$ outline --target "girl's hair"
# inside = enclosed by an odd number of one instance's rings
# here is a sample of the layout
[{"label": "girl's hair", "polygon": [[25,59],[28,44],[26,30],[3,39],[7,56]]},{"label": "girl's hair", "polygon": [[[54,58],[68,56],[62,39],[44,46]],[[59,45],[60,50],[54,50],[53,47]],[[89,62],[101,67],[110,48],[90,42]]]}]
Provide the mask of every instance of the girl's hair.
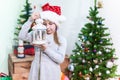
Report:
[{"label": "girl's hair", "polygon": [[60,43],[58,37],[57,31],[57,27],[56,25],[56,30],[54,34],[54,40],[56,44],[60,46]]},{"label": "girl's hair", "polygon": [[33,23],[32,21],[31,28],[35,25],[36,25],[35,20]]}]

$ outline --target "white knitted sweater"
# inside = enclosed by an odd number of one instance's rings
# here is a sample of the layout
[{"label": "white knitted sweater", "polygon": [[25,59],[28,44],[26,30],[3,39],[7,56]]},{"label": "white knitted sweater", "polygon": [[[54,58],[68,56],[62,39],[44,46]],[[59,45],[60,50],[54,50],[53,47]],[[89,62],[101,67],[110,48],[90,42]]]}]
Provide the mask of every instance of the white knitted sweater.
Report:
[{"label": "white knitted sweater", "polygon": [[[54,35],[47,35],[47,39],[48,43],[47,45],[48,45],[45,51],[44,52],[39,51],[41,50],[37,47],[35,47],[35,56],[33,62],[32,62],[30,71],[29,78],[28,80],[39,80],[37,79],[44,80],[58,80],[62,79],[60,77],[61,72],[60,67],[60,62],[61,64],[64,60],[66,48],[67,42],[66,44],[66,39],[63,37],[59,35],[58,36],[59,40],[61,44],[59,47],[54,41],[53,36]],[[32,35],[31,37],[32,32],[28,33],[29,28],[30,30],[30,26],[32,23],[32,21],[28,20],[22,27],[22,28],[19,34],[19,39],[20,39],[31,42],[32,40]],[[41,52],[41,54],[40,56],[40,52]],[[40,74],[39,72],[40,70]]]}]

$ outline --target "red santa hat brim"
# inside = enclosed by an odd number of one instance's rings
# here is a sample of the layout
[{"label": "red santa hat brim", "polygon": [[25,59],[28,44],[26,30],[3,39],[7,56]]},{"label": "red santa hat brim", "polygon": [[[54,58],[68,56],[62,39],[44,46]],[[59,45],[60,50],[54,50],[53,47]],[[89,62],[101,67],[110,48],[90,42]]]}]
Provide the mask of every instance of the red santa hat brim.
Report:
[{"label": "red santa hat brim", "polygon": [[47,20],[49,20],[53,22],[58,26],[60,26],[60,24],[66,20],[64,16],[63,15],[59,15],[51,11],[44,11],[40,13],[41,18]]}]

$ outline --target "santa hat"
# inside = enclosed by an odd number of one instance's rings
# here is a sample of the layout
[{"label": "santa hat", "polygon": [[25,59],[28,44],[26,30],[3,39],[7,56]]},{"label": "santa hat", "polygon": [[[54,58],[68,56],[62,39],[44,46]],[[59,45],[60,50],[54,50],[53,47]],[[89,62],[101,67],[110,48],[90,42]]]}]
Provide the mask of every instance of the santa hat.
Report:
[{"label": "santa hat", "polygon": [[62,14],[61,16],[61,10],[60,6],[52,6],[48,4],[50,3],[46,3],[46,4],[42,6],[42,12],[40,12],[40,15],[42,19],[44,19],[49,20],[53,22],[58,26],[60,26],[60,25],[64,20],[65,22],[65,18]]}]

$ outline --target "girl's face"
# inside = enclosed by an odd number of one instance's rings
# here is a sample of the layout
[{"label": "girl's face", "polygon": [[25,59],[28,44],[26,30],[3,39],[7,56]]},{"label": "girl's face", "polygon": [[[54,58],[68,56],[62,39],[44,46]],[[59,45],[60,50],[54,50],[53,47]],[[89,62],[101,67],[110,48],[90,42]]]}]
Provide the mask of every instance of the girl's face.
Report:
[{"label": "girl's face", "polygon": [[56,28],[56,24],[48,20],[44,20],[43,23],[43,25],[45,25],[47,29],[47,34],[54,34],[56,30],[57,26]]}]

